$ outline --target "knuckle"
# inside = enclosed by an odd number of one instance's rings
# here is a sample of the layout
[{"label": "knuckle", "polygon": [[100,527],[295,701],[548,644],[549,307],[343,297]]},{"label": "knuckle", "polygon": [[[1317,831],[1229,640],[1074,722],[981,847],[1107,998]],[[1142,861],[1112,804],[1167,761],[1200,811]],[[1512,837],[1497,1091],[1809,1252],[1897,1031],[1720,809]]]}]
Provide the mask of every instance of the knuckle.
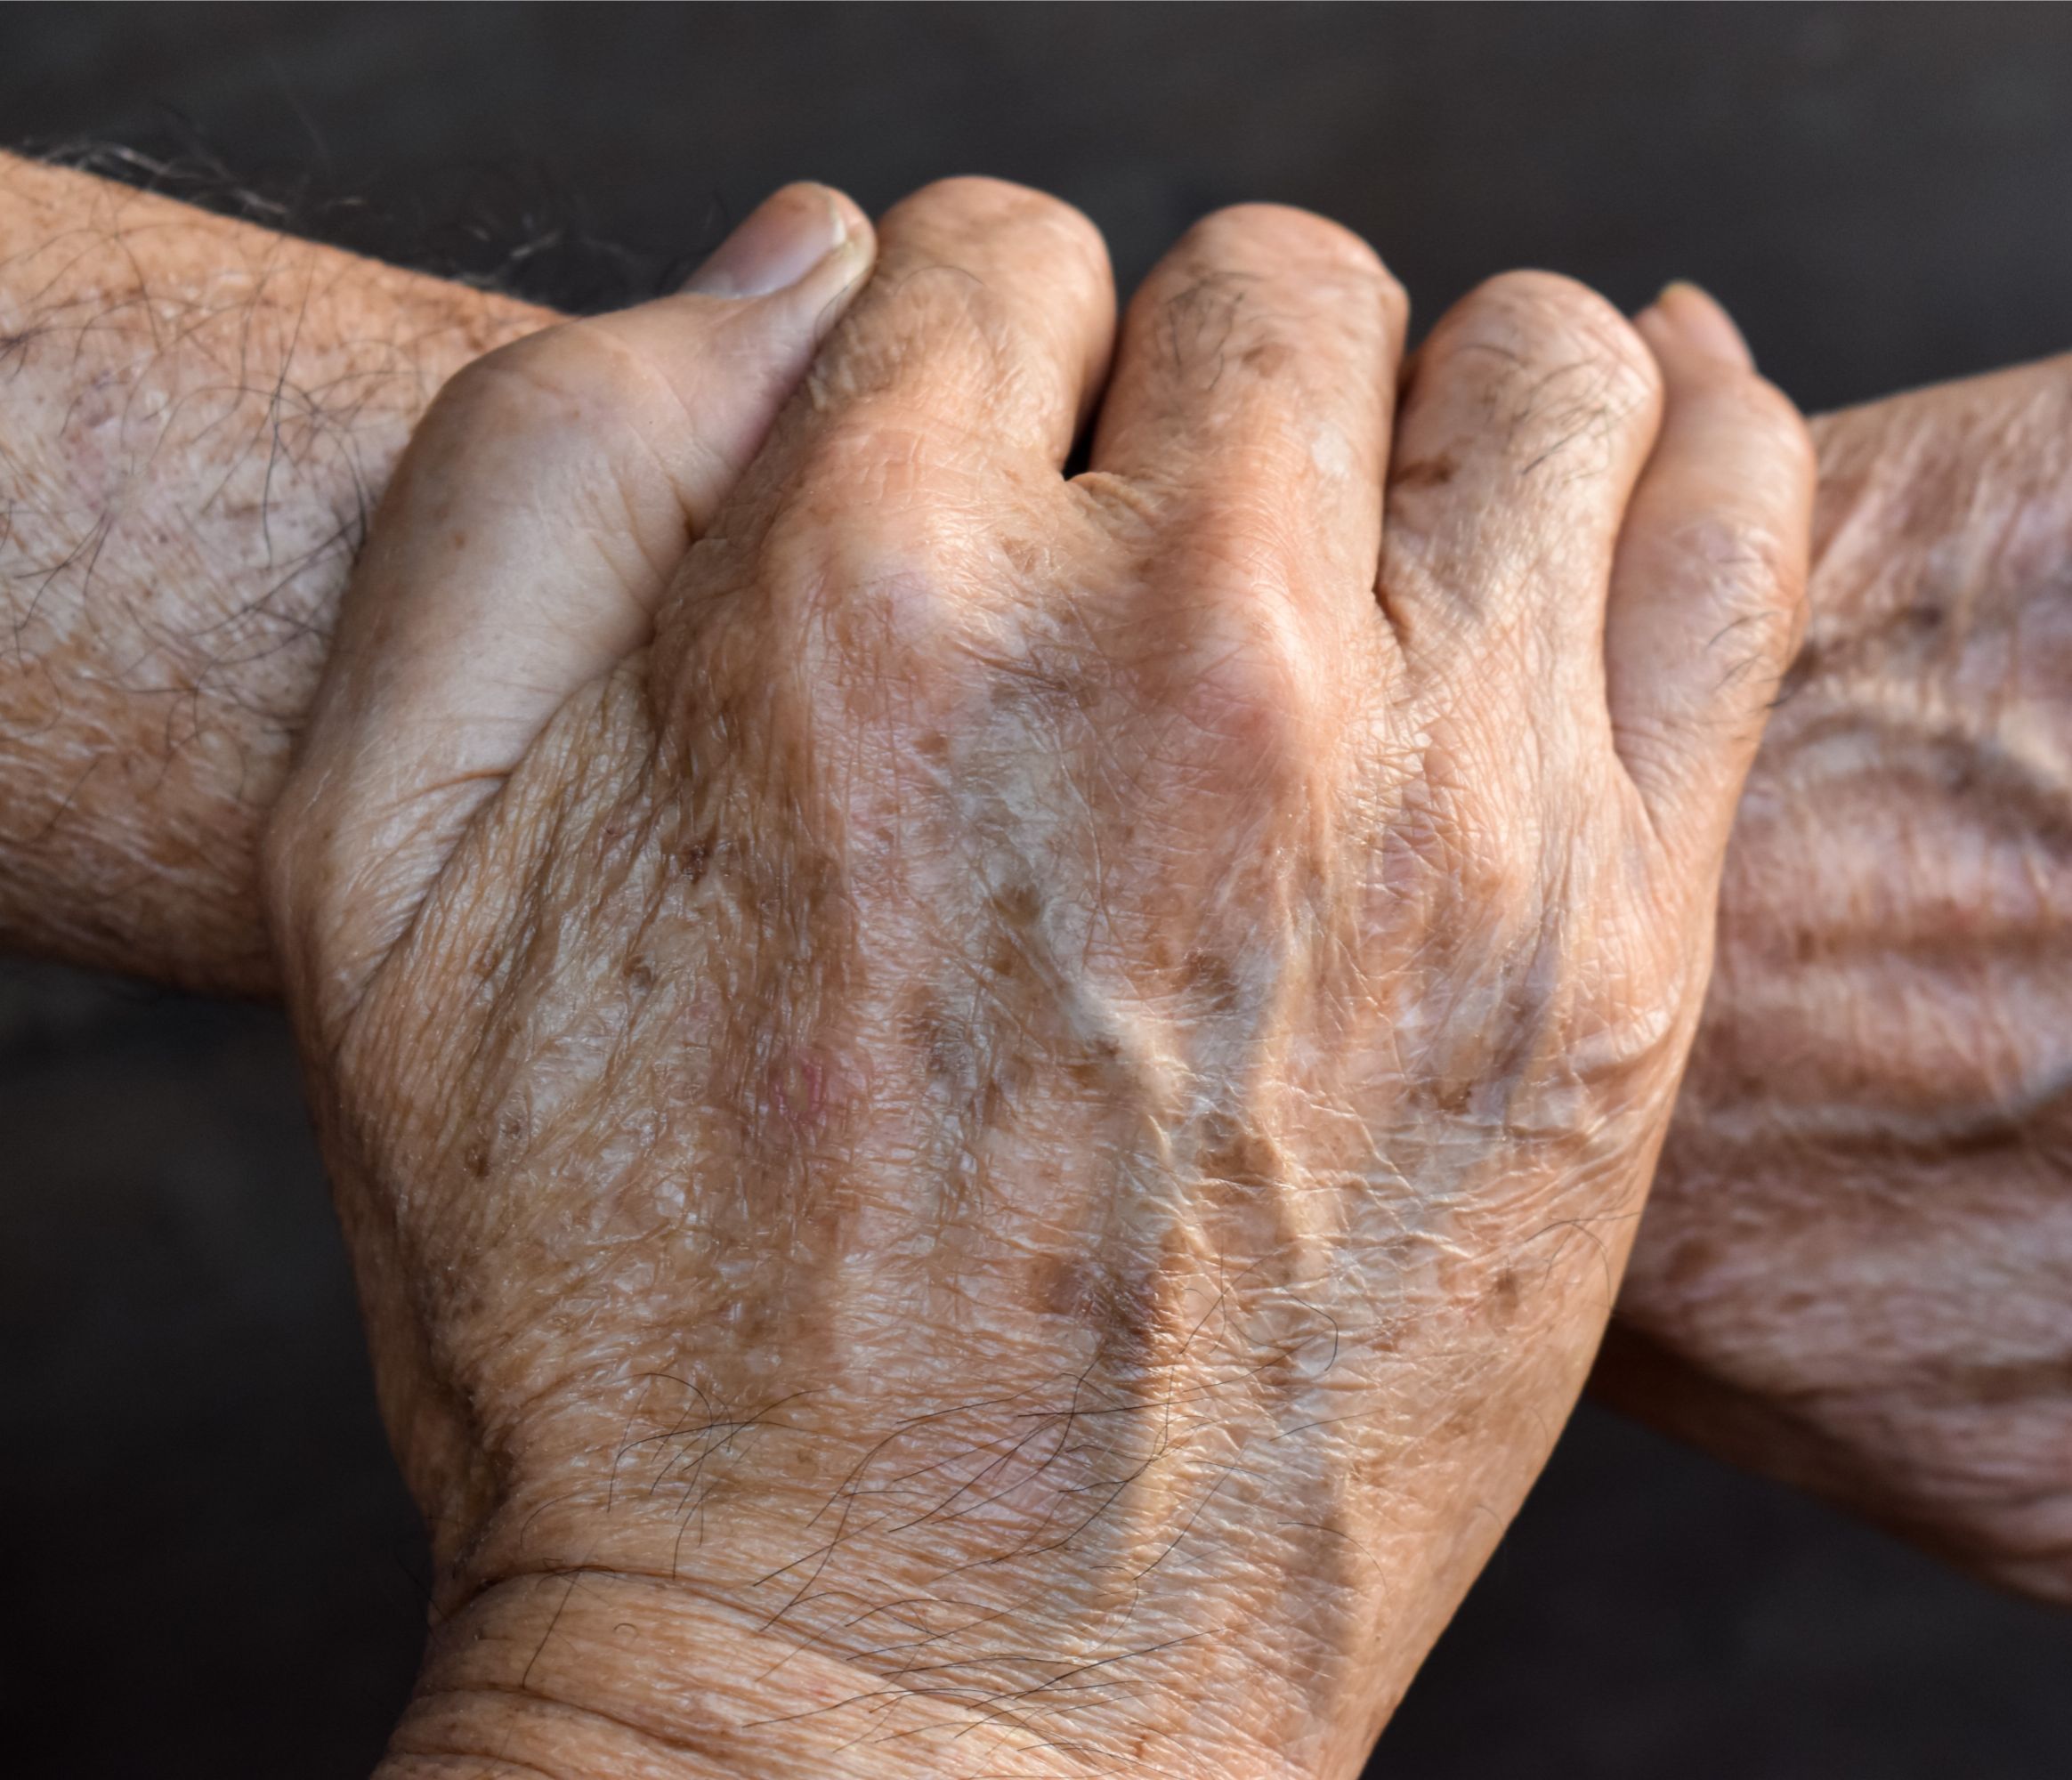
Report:
[{"label": "knuckle", "polygon": [[1270,775],[1304,756],[1310,713],[1320,693],[1321,667],[1309,636],[1303,603],[1283,547],[1265,530],[1228,522],[1195,536],[1186,556],[1171,565],[1165,592],[1153,595],[1158,605],[1178,613],[1183,628],[1178,645],[1164,657],[1175,676],[1176,703],[1190,732],[1217,749],[1231,748],[1250,771]]},{"label": "knuckle", "polygon": [[789,481],[792,493],[786,508],[793,514],[856,526],[868,522],[871,514],[921,505],[956,506],[967,490],[971,420],[956,403],[932,400],[920,392],[886,388],[851,401],[813,430],[799,447]]},{"label": "knuckle", "polygon": [[1200,736],[1230,747],[1249,769],[1265,776],[1303,757],[1312,668],[1284,603],[1264,599],[1254,602],[1221,602],[1201,627],[1190,653],[1191,679],[1182,708],[1192,727]]},{"label": "knuckle", "polygon": [[1441,325],[1444,348],[1495,350],[1537,367],[1550,365],[1587,372],[1622,409],[1639,409],[1659,399],[1662,376],[1646,342],[1610,302],[1588,287],[1566,276],[1538,271],[1518,271],[1497,275],[1473,291]]},{"label": "knuckle", "polygon": [[930,247],[968,241],[975,233],[1030,232],[1049,237],[1049,249],[1067,265],[1096,269],[1106,279],[1107,250],[1101,231],[1083,212],[1063,199],[1018,183],[982,176],[959,176],[934,182],[913,193],[887,214],[881,231],[892,239],[911,238]]},{"label": "knuckle", "polygon": [[1299,559],[1296,541],[1289,537],[1286,520],[1268,495],[1269,481],[1239,473],[1196,490],[1167,525],[1168,552],[1160,580],[1186,610],[1287,603],[1295,601],[1294,568]]},{"label": "knuckle", "polygon": [[928,473],[929,440],[889,425],[856,425],[832,429],[816,440],[764,532],[757,549],[764,613],[779,633],[797,639],[832,621],[846,647],[905,657],[940,649],[967,630],[983,603],[984,577],[974,568],[974,556],[983,553],[962,522],[963,504],[943,497],[940,481]]},{"label": "knuckle", "polygon": [[1393,289],[1400,288],[1369,243],[1353,231],[1313,212],[1289,206],[1250,203],[1227,206],[1206,214],[1193,225],[1183,239],[1183,248],[1192,254],[1278,268],[1298,263],[1306,273],[1319,271],[1382,282]]},{"label": "knuckle", "polygon": [[1364,239],[1334,222],[1302,209],[1267,204],[1246,204],[1212,212],[1190,227],[1175,254],[1201,287],[1215,287],[1228,282],[1233,289],[1271,279],[1283,296],[1299,285],[1300,320],[1291,329],[1284,320],[1281,328],[1303,339],[1314,338],[1320,324],[1329,322],[1358,336],[1373,328],[1377,317],[1383,331],[1400,335],[1410,308],[1404,289]]}]

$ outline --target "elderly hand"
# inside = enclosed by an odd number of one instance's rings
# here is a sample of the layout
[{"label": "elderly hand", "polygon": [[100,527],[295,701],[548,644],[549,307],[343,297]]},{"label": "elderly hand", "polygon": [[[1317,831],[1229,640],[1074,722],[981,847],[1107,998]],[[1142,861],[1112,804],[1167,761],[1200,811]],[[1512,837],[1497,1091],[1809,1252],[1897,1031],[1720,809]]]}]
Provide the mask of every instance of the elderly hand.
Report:
[{"label": "elderly hand", "polygon": [[1809,634],[1744,796],[1722,895],[1719,970],[1600,1380],[1617,1400],[1732,1458],[1835,1496],[2003,1583],[2072,1602],[2072,360],[2063,359],[1887,400],[1818,421],[1822,484]]},{"label": "elderly hand", "polygon": [[[1498,279],[1445,317],[1397,390],[1403,299],[1364,245],[1300,213],[1241,208],[1199,224],[1155,271],[1127,315],[1083,475],[1062,473],[1109,362],[1113,298],[1100,241],[1076,213],[1012,187],[935,186],[885,220],[880,262],[754,460],[754,412],[719,389],[742,349],[723,300],[691,297],[536,336],[464,372],[427,418],[385,501],[269,853],[272,909],[395,1441],[435,1531],[441,1623],[392,1773],[1350,1775],[1551,1445],[1601,1332],[1699,1008],[1727,823],[1796,627],[1812,466],[1798,417],[1720,344],[1717,312],[1681,292],[1631,327],[1584,290],[1542,274]],[[830,319],[865,268],[865,229],[774,302]]]}]

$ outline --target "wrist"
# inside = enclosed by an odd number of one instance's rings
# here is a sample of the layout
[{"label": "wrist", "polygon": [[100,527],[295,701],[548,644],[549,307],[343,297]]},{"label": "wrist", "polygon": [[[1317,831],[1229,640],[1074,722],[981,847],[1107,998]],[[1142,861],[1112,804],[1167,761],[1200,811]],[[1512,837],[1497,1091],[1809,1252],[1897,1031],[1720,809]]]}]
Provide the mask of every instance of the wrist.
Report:
[{"label": "wrist", "polygon": [[921,1776],[1080,1776],[1101,1766],[1018,1721],[1010,1702],[964,1703],[911,1656],[903,1671],[872,1671],[826,1654],[669,1578],[579,1570],[514,1577],[482,1591],[433,1631],[415,1697],[400,1722],[377,1780],[514,1774],[574,1780],[607,1773],[639,1773],[667,1780],[716,1780],[752,1774],[759,1780],[818,1780],[833,1771],[862,1780]]}]

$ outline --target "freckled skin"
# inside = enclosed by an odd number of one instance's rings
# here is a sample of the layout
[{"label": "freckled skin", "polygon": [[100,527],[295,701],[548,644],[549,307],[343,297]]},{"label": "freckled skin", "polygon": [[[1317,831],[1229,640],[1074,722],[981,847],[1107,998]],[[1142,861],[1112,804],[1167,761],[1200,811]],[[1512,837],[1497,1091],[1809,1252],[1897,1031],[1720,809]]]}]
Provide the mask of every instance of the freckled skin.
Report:
[{"label": "freckled skin", "polygon": [[[1453,480],[1403,506],[1383,483],[1402,299],[1366,248],[1314,217],[1250,208],[1200,224],[1139,294],[1114,348],[1105,255],[1076,214],[1012,187],[953,181],[892,213],[877,268],[736,487],[681,486],[697,535],[642,593],[612,578],[525,477],[588,489],[563,408],[636,336],[669,375],[654,315],[579,329],[459,379],[407,454],[344,611],[328,682],[269,846],[276,931],[400,1455],[435,1531],[441,1627],[389,1772],[456,1775],[490,1754],[546,1772],[747,1773],[1350,1775],[1545,1456],[1602,1331],[1704,991],[1715,878],[1735,795],[1795,629],[1811,465],[1797,418],[1745,368],[1647,344],[1593,295],[1543,276],[1496,280],[1437,328],[1393,419],[1412,456],[1454,455]],[[1769,612],[1696,677],[1675,769],[1634,775],[1618,750],[1601,641],[1722,633],[1712,580],[1623,522],[1721,460],[1747,473],[1698,508],[1778,566]],[[529,645],[538,612],[580,630],[635,596],[654,608],[652,638],[557,687]],[[534,727],[454,719],[499,699],[541,699]],[[1057,468],[1097,392],[1091,470],[1068,481]],[[453,553],[486,502],[518,533]],[[1618,567],[1644,546],[1662,573],[1639,587]],[[615,563],[654,562],[637,527]]]}]

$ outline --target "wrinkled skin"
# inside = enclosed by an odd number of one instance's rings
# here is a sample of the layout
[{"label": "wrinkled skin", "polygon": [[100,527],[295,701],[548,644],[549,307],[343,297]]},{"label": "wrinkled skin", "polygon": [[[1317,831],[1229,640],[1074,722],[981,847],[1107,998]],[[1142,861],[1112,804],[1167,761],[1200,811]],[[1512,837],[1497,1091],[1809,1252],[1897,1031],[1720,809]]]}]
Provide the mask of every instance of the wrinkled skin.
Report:
[{"label": "wrinkled skin", "polygon": [[[417,277],[64,170],[0,157],[0,276],[9,521],[0,543],[0,932],[12,945],[217,991],[272,993],[276,972],[257,918],[255,837],[313,691],[366,490],[381,486],[432,389],[468,358],[553,319],[488,294]],[[1989,1083],[1975,1101],[2002,1121],[2005,1142],[1966,1147],[1892,1116],[1918,1088],[1963,1079],[1890,1013],[1932,971],[1942,1032],[2007,1031],[2046,1065],[2058,1022],[2033,991],[2060,967],[2064,929],[2042,915],[2014,941],[1987,923],[1979,944],[2023,950],[2021,995],[1961,961],[1978,875],[1949,879],[1987,826],[2030,835],[2011,852],[2047,866],[2062,800],[1998,794],[1991,771],[1950,779],[1935,845],[1897,844],[1922,825],[1918,773],[1905,768],[1800,778],[1806,820],[1752,819],[1736,831],[1724,888],[1720,967],[1697,1036],[1694,1072],[1598,1383],[1624,1404],[1730,1457],[1823,1488],[2019,1587],[2072,1594],[2049,1521],[2072,1485],[2055,1356],[2066,1274],[2044,1231],[2057,1205],[2052,1098]],[[2015,708],[1993,652],[2061,605],[2072,543],[2072,484],[2064,473],[2068,369],[2062,362],[1905,396],[1813,423],[1824,460],[1823,547],[1809,590],[1816,639],[1793,698],[1842,710],[1868,756],[1928,687],[1971,735],[1990,738]],[[1973,668],[1954,676],[1882,616],[1890,598],[1917,585],[1962,593]],[[1839,1168],[1830,1142],[1809,1140],[1808,1080],[1849,1082],[1852,1104],[1882,1105],[1882,1135]],[[1915,894],[1923,911],[1950,908],[1953,950],[1888,943],[1882,911]],[[2032,736],[2063,708],[2038,677],[2047,649],[2020,675],[2022,724]],[[1817,1031],[1816,1075],[1775,1063],[1762,1036]],[[1755,769],[1759,800],[1798,734],[1788,710]],[[1820,1263],[1809,1287],[1768,1258],[1777,1240]],[[127,465],[111,480],[103,420],[126,414]],[[1808,934],[1819,967],[1801,969],[1795,934]],[[283,400],[319,430],[278,425]],[[1906,1344],[1892,1343],[1891,1312],[1905,1303]],[[247,372],[226,407],[225,365]]]},{"label": "wrinkled skin", "polygon": [[2072,1600],[2072,360],[2060,360],[1888,400],[1816,422],[1821,473],[1810,627],[1743,798],[1722,891],[1720,959],[1699,1039],[1598,1382],[1616,1400],[1733,1459],[1825,1492],[2014,1587]]},{"label": "wrinkled skin", "polygon": [[[434,1528],[442,1622],[390,1772],[1350,1775],[1546,1455],[1602,1331],[1704,991],[1717,876],[1736,794],[1796,632],[1812,470],[1803,429],[1700,298],[1630,327],[1588,292],[1539,275],[1495,280],[1438,324],[1388,425],[1404,304],[1366,248],[1316,218],[1251,208],[1201,224],[1154,274],[1125,323],[1085,475],[1059,471],[1109,360],[1110,285],[1097,237],[1072,212],[1014,189],[966,181],[927,190],[886,220],[879,266],[739,483],[749,427],[674,473],[681,513],[633,491],[611,506],[575,472],[586,409],[651,384],[707,315],[669,307],[545,335],[464,373],[424,425],[384,504],[269,853],[275,925],[400,1455]],[[830,317],[856,288],[854,243],[798,297]]]}]

